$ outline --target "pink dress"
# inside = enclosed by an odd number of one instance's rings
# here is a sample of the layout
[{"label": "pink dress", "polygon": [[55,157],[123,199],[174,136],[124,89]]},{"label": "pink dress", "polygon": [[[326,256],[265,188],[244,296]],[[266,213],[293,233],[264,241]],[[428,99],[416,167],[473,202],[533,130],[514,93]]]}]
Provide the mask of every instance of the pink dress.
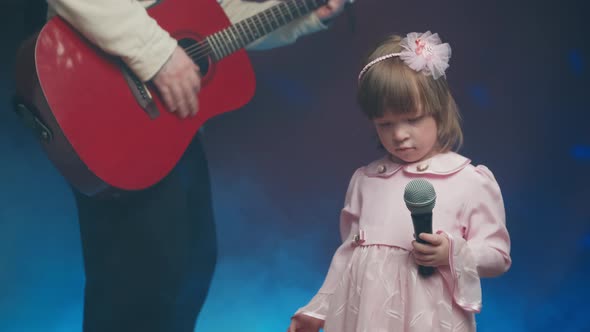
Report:
[{"label": "pink dress", "polygon": [[[343,244],[337,249],[322,287],[309,303],[296,312],[325,320],[324,331],[329,332],[401,332],[476,331],[474,314],[480,311],[482,306],[480,278],[497,276],[507,271],[511,264],[509,236],[505,224],[505,213],[500,189],[491,172],[484,166],[472,166],[469,159],[449,151],[416,164],[399,165],[385,157],[357,170],[351,179],[340,221],[340,227]],[[429,277],[419,276],[412,254],[413,228],[410,214],[402,199],[405,185],[414,178],[424,178],[433,184],[438,197],[433,212],[433,230],[443,233],[450,239],[449,265],[437,268],[437,272]]]}]

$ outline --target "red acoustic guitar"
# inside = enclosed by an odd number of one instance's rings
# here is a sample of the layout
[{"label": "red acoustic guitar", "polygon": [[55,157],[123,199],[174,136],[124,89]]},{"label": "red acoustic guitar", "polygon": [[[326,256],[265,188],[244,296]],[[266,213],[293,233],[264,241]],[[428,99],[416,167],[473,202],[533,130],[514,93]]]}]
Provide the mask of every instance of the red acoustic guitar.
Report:
[{"label": "red acoustic guitar", "polygon": [[156,183],[171,171],[202,124],[213,116],[242,107],[252,98],[255,88],[254,73],[244,47],[250,43],[293,20],[325,4],[326,0],[288,0],[233,25],[215,0],[167,0],[148,9],[149,15],[171,34],[200,67],[202,74],[202,88],[199,94],[200,109],[196,117],[182,120],[167,111],[156,90],[138,80],[120,60],[99,50],[59,17],[51,18],[40,32],[22,45],[17,56],[15,110],[38,135],[50,159],[70,184],[87,195],[95,195],[108,189],[137,190],[146,188]]}]

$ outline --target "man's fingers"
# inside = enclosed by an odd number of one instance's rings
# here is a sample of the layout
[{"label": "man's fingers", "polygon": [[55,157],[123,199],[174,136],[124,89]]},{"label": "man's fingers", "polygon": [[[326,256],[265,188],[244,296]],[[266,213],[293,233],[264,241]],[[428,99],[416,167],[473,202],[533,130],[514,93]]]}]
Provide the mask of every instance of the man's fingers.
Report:
[{"label": "man's fingers", "polygon": [[175,104],[172,94],[168,88],[166,87],[162,87],[164,88],[159,88],[162,98],[166,107],[169,112],[174,112]]},{"label": "man's fingers", "polygon": [[199,108],[198,97],[198,93],[200,92],[201,84],[200,78],[197,74],[195,75],[191,75],[191,84],[189,88],[189,97],[188,97],[191,104],[191,116],[195,116],[197,113]]},{"label": "man's fingers", "polygon": [[189,92],[186,97],[187,101],[187,115],[193,116],[196,115],[198,108],[197,99],[195,94],[190,91]]},{"label": "man's fingers", "polygon": [[186,74],[178,82],[180,86],[182,91],[182,95],[181,97],[185,106],[186,115],[195,116],[198,110],[198,99],[197,95],[200,89],[200,79],[198,75],[194,72],[189,72],[184,73]]},{"label": "man's fingers", "polygon": [[177,47],[171,57],[155,76],[154,81],[161,95],[166,108],[171,112],[176,114],[180,118],[184,118],[190,115],[194,116],[198,110],[198,101],[197,94],[199,93],[201,85],[199,68],[185,52],[182,48]]},{"label": "man's fingers", "polygon": [[172,90],[173,99],[174,101],[173,112],[176,112],[179,117],[184,118],[190,113],[190,108],[189,101],[186,96],[185,88],[177,83],[173,85]]}]

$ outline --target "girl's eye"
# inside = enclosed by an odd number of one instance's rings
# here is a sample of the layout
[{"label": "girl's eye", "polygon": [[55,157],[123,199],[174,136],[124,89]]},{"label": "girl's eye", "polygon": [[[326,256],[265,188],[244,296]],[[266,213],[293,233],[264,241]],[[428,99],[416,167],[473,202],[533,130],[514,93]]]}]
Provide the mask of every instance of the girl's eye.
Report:
[{"label": "girl's eye", "polygon": [[408,122],[411,123],[416,123],[420,121],[423,117],[424,116],[420,116],[418,117],[409,119]]},{"label": "girl's eye", "polygon": [[391,124],[390,122],[384,122],[382,123],[378,123],[378,126],[382,128],[386,128],[392,125]]}]

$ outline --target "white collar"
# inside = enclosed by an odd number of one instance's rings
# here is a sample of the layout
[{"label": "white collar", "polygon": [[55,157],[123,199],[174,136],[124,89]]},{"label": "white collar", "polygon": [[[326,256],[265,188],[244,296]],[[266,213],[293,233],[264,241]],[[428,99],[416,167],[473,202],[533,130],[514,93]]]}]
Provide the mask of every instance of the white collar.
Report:
[{"label": "white collar", "polygon": [[426,174],[441,175],[447,175],[455,173],[459,171],[470,164],[471,160],[454,152],[443,153],[437,154],[430,158],[419,162],[406,164],[401,164],[393,162],[388,155],[369,164],[365,169],[366,175],[372,177],[389,177],[401,169],[408,173],[420,175]]}]

